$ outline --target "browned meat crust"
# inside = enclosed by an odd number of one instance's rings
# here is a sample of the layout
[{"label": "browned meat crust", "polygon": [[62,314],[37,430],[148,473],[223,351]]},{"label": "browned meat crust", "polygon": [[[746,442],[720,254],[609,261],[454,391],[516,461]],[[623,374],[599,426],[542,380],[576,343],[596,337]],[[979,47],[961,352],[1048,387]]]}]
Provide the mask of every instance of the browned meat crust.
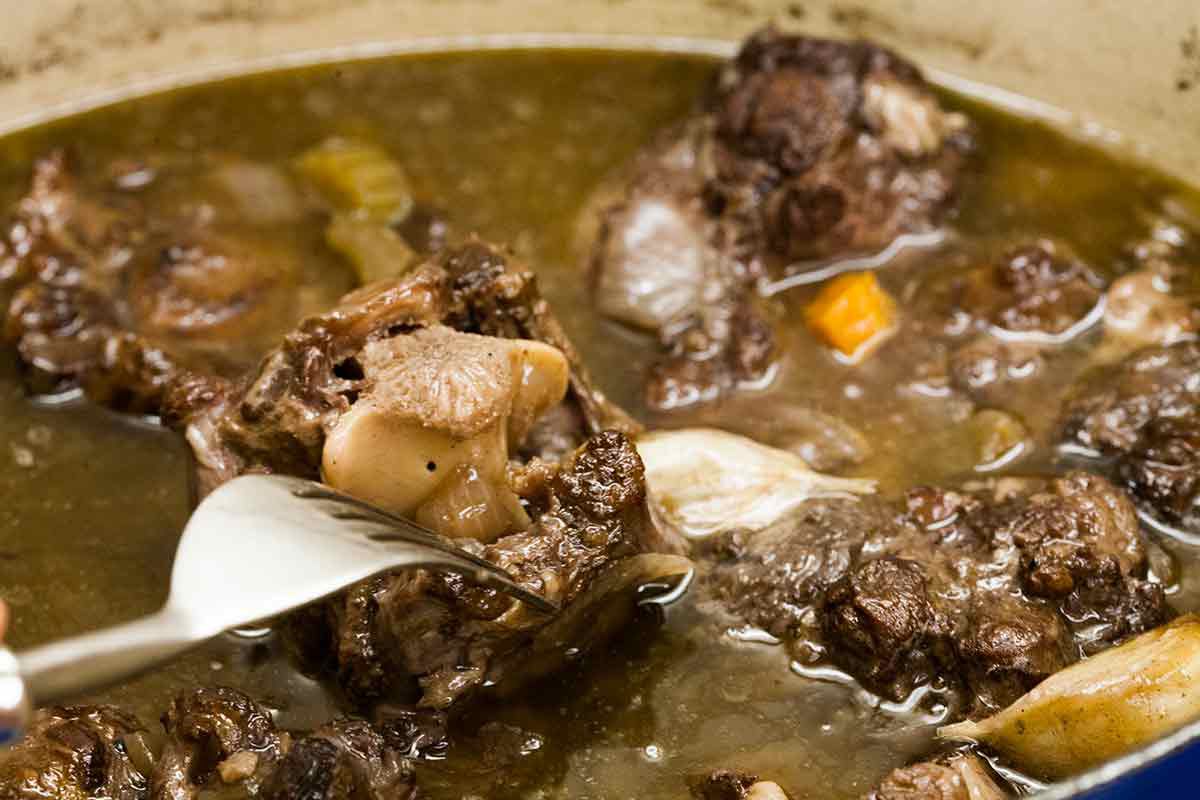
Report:
[{"label": "browned meat crust", "polygon": [[719,769],[706,774],[694,776],[687,781],[692,795],[697,800],[744,800],[749,789],[758,779],[756,775],[727,769]]},{"label": "browned meat crust", "polygon": [[963,117],[943,112],[915,67],[887,50],[865,42],[842,42],[784,35],[770,28],[751,37],[721,73],[703,111],[648,149],[635,164],[623,199],[605,212],[593,260],[594,285],[602,312],[657,332],[663,341],[663,357],[652,367],[646,387],[647,405],[658,410],[711,400],[747,382],[763,380],[776,357],[772,325],[755,286],[762,277],[794,269],[793,262],[880,250],[900,234],[934,229],[951,205],[970,140]]},{"label": "browned meat crust", "polygon": [[554,668],[567,646],[585,650],[612,632],[602,624],[604,598],[587,594],[603,583],[604,573],[621,569],[621,561],[664,548],[646,513],[642,464],[628,438],[613,431],[594,436],[560,467],[538,495],[528,498],[541,512],[530,530],[507,536],[479,551],[482,556],[503,566],[522,584],[567,608],[565,615],[591,614],[586,628],[571,630],[557,646],[542,651],[537,640],[565,622],[552,621],[490,590],[468,585],[458,577],[421,571],[401,573],[367,583],[327,605],[323,614],[296,619],[301,650],[320,655],[353,700],[369,701],[408,690],[416,679],[423,705],[446,708],[488,683],[505,692]]},{"label": "browned meat crust", "polygon": [[737,617],[788,641],[802,661],[830,660],[873,691],[897,701],[906,698],[916,688],[929,686],[950,696],[958,714],[981,715],[1005,706],[1049,675],[1078,659],[1164,622],[1170,614],[1161,586],[1148,576],[1147,545],[1130,502],[1118,488],[1094,475],[1080,472],[1049,481],[1029,480],[1016,487],[999,485],[990,491],[956,492],[930,488],[909,491],[901,510],[872,498],[810,502],[794,517],[756,534],[730,536],[707,585],[716,598]]},{"label": "browned meat crust", "polygon": [[[295,735],[277,729],[266,709],[241,692],[219,687],[194,689],[176,696],[161,719],[167,737],[157,758],[140,744],[142,758],[137,767],[130,761],[128,737],[142,729],[137,721],[108,706],[59,708],[42,710],[23,741],[0,760],[0,798],[55,798],[63,800],[193,800],[219,790],[222,797],[255,797],[270,800],[404,800],[417,796],[412,759],[423,757],[432,728],[415,712],[397,713],[377,726],[362,720],[340,718],[306,734]],[[401,717],[411,724],[398,724]]]},{"label": "browned meat crust", "polygon": [[138,722],[117,709],[107,706],[84,707],[76,706],[41,709],[23,739],[0,757],[0,798],[7,800],[31,800],[52,797],[61,800],[90,800],[95,797],[110,800],[147,800],[149,796],[148,780],[131,761],[123,739],[141,729]]},{"label": "browned meat crust", "polygon": [[152,791],[153,800],[190,800],[197,796],[200,787],[217,779],[220,765],[239,754],[253,754],[251,774],[278,760],[282,754],[280,739],[269,714],[250,698],[236,690],[218,687],[199,689],[177,696],[163,715],[162,723],[168,735],[153,776]]},{"label": "browned meat crust", "polygon": [[961,306],[981,322],[995,330],[1019,334],[1061,335],[1076,325],[1098,306],[1106,282],[1087,265],[1064,252],[1054,242],[1042,240],[1013,247],[995,263],[970,273],[961,289]]},{"label": "browned meat crust", "polygon": [[208,486],[250,469],[317,477],[325,435],[371,380],[357,357],[368,343],[440,323],[464,332],[543,341],[562,350],[571,365],[569,404],[576,414],[569,419],[580,427],[570,432],[571,447],[577,446],[586,436],[610,428],[634,433],[639,426],[596,389],[567,337],[538,292],[533,274],[508,260],[495,248],[476,242],[446,252],[400,279],[374,284],[347,295],[337,308],[306,320],[264,359],[262,366],[242,387],[188,375],[172,382],[164,407],[164,417],[185,426]]},{"label": "browned meat crust", "polygon": [[266,800],[296,800],[303,797],[318,800],[409,800],[417,796],[416,782],[411,763],[400,755],[369,723],[361,720],[338,720],[322,727],[295,742],[263,784],[259,796]]},{"label": "browned meat crust", "polygon": [[279,322],[312,307],[285,260],[235,235],[215,232],[205,221],[166,212],[150,214],[138,197],[113,189],[85,188],[63,152],[55,152],[35,163],[30,188],[0,233],[0,279],[18,286],[5,322],[5,336],[17,346],[35,391],[52,392],[79,387],[98,402],[123,410],[157,413],[170,382],[184,369],[231,377],[252,362],[279,332]]},{"label": "browned meat crust", "polygon": [[[363,350],[383,340],[442,325],[460,332],[544,342],[561,350],[570,365],[568,397],[561,412],[535,438],[537,451],[564,459],[513,467],[511,479],[535,518],[532,528],[479,548],[481,555],[506,567],[520,582],[564,606],[565,613],[550,619],[451,576],[406,571],[357,586],[333,602],[295,617],[297,651],[333,672],[354,701],[372,701],[419,685],[425,704],[447,707],[485,682],[513,686],[554,668],[568,647],[584,649],[614,632],[614,624],[581,624],[588,613],[604,618],[611,596],[627,594],[651,562],[675,575],[687,568],[683,559],[649,562],[644,554],[678,548],[658,536],[648,519],[641,461],[625,433],[640,426],[598,392],[537,287],[534,274],[478,241],[445,250],[403,277],[370,285],[348,295],[334,309],[305,319],[246,377],[232,377],[172,337],[160,335],[128,309],[145,305],[156,318],[170,308],[207,319],[238,314],[242,300],[220,294],[225,275],[208,272],[202,252],[167,252],[164,283],[140,294],[121,279],[104,284],[106,245],[124,229],[106,215],[102,234],[74,231],[101,213],[83,210],[90,199],[76,187],[61,156],[39,163],[32,190],[8,233],[7,262],[16,279],[23,280],[5,326],[31,369],[57,388],[78,384],[99,402],[161,414],[165,422],[184,431],[197,459],[202,491],[250,470],[318,478],[325,436],[371,384],[377,364]],[[72,280],[61,281],[54,265],[70,265]],[[553,645],[537,646],[539,634],[558,636]]]},{"label": "browned meat crust", "polygon": [[1099,326],[1105,280],[1061,243],[1037,238],[986,256],[982,265],[947,276],[934,275],[922,281],[904,325],[908,328],[898,339],[908,344],[908,352],[920,353],[920,347],[908,343],[919,340],[936,353],[930,362],[919,369],[927,382],[939,382],[984,405],[1004,407],[1020,384],[1044,376],[1056,346],[1066,344]]},{"label": "browned meat crust", "polygon": [[959,753],[944,757],[938,761],[926,761],[893,770],[877,788],[866,796],[865,800],[1001,800],[1010,794],[1000,788],[983,762],[976,755]]},{"label": "browned meat crust", "polygon": [[167,739],[154,770],[151,800],[195,800],[203,791],[222,785],[237,788],[249,796],[280,800],[402,800],[416,796],[416,785],[410,756],[417,750],[414,740],[405,738],[398,727],[384,731],[363,720],[343,719],[334,721],[298,738],[277,729],[266,710],[243,693],[227,688],[202,688],[178,695],[162,717]]},{"label": "browned meat crust", "polygon": [[1064,414],[1063,439],[1109,460],[1117,478],[1127,486],[1144,511],[1161,522],[1195,533],[1200,531],[1200,344],[1192,340],[1165,347],[1150,347],[1133,354],[1115,366],[1102,369],[1080,383]]}]

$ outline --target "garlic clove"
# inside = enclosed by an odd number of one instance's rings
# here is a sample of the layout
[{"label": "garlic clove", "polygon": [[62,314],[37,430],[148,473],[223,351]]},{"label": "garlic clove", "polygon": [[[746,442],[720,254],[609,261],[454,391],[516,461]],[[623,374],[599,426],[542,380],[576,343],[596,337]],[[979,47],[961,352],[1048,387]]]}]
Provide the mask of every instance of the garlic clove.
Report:
[{"label": "garlic clove", "polygon": [[690,538],[702,538],[735,528],[751,530],[763,529],[811,498],[873,493],[873,481],[832,477],[813,471],[801,457],[721,430],[698,428],[650,433],[639,438],[637,447],[646,469],[646,480],[652,508],[658,520]]},{"label": "garlic clove", "polygon": [[1052,780],[1076,774],[1147,744],[1200,717],[1200,617],[1189,615],[1073,665],[1051,676],[1001,712],[979,722],[967,721],[939,729],[941,738],[982,742],[1006,757],[1020,769]]}]

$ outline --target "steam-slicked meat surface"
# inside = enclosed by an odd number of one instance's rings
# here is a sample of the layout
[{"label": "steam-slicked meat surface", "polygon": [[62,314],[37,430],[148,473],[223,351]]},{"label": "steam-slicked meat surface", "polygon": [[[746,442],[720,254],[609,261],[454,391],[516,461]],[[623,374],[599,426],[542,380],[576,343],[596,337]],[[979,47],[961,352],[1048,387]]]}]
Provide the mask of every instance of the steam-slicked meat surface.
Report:
[{"label": "steam-slicked meat surface", "polygon": [[416,795],[416,783],[409,755],[414,745],[396,727],[386,734],[364,720],[340,719],[326,724],[309,733],[295,736],[277,729],[268,712],[245,694],[228,688],[203,688],[177,696],[162,719],[168,737],[155,769],[151,800],[193,800],[222,785],[239,796],[281,800],[405,800]]},{"label": "steam-slicked meat surface", "polygon": [[1161,586],[1148,576],[1147,546],[1131,502],[1106,480],[1087,473],[1072,473],[1062,478],[962,492],[928,488],[909,491],[901,509],[875,499],[809,501],[793,517],[755,534],[734,534],[718,545],[718,562],[709,579],[709,590],[729,613],[788,642],[801,661],[832,661],[874,692],[898,701],[923,685],[943,688],[955,702],[955,714],[979,715],[1004,706],[1054,672],[1078,659],[1164,622],[1170,615]]},{"label": "steam-slicked meat surface", "polygon": [[896,769],[887,776],[878,787],[866,796],[865,800],[1002,800],[1010,795],[999,787],[979,757],[968,753],[954,755],[939,761],[927,761]]},{"label": "steam-slicked meat surface", "polygon": [[367,722],[360,720],[338,720],[321,727],[294,743],[264,783],[259,796],[267,800],[406,800],[417,796],[416,782],[411,763],[388,745],[387,740]]},{"label": "steam-slicked meat surface", "polygon": [[432,721],[412,712],[409,726],[397,724],[398,715],[378,727],[362,720],[338,719],[305,734],[278,730],[267,710],[248,696],[231,688],[213,687],[186,691],[172,700],[162,718],[166,737],[157,757],[140,742],[141,758],[135,767],[124,739],[142,730],[137,721],[108,706],[53,708],[42,710],[22,741],[0,757],[0,797],[15,800],[50,798],[57,800],[194,800],[210,796],[280,800],[405,800],[417,795],[412,757],[422,757],[430,743],[424,737]]},{"label": "steam-slicked meat surface", "polygon": [[233,689],[219,687],[198,689],[177,696],[163,714],[162,723],[167,735],[153,778],[152,800],[193,800],[207,783],[226,778],[220,766],[236,757],[249,762],[249,774],[242,776],[241,780],[270,767],[282,754],[280,737],[268,712],[246,695]]},{"label": "steam-slicked meat surface", "polygon": [[688,782],[692,797],[698,800],[744,800],[750,788],[757,780],[756,775],[727,769],[718,769],[710,773],[691,777]]},{"label": "steam-slicked meat surface", "polygon": [[1200,390],[1200,346],[1193,340],[1168,346],[1144,348],[1113,366],[1101,369],[1080,383],[1064,413],[1063,439],[1111,460],[1116,477],[1128,488],[1144,510],[1159,521],[1192,532],[1200,531]]},{"label": "steam-slicked meat surface", "polygon": [[1039,241],[1012,248],[993,264],[969,274],[963,287],[962,306],[984,323],[1006,333],[1051,336],[1061,335],[1086,318],[1099,304],[1104,284],[1102,278],[1082,262],[1063,252],[1052,241]]},{"label": "steam-slicked meat surface", "polygon": [[[946,275],[936,273],[922,280],[904,322],[901,337],[924,343],[933,353],[918,369],[930,384],[956,390],[978,404],[1002,408],[1011,403],[1013,395],[1045,378],[1061,346],[1071,344],[1100,324],[1104,298],[1105,279],[1061,243],[1047,239],[1032,239],[980,256],[982,264]],[[920,359],[921,345],[914,345],[907,350]]]},{"label": "steam-slicked meat surface", "polygon": [[724,67],[702,111],[649,147],[633,164],[623,198],[605,211],[592,265],[597,306],[604,314],[660,334],[664,355],[652,368],[646,386],[647,405],[661,410],[712,400],[744,384],[764,379],[777,356],[770,313],[754,287],[761,278],[787,272],[795,261],[832,258],[882,249],[899,235],[934,229],[951,206],[970,138],[964,117],[943,111],[916,68],[891,52],[864,42],[839,42],[782,34],[770,28],[750,38],[736,57]]},{"label": "steam-slicked meat surface", "polygon": [[[331,665],[344,689],[356,700],[367,701],[410,690],[415,680],[422,704],[444,709],[492,682],[499,691],[509,691],[557,667],[568,647],[585,650],[612,634],[614,626],[602,624],[606,602],[628,599],[635,583],[686,571],[686,559],[649,553],[669,549],[649,522],[641,462],[627,437],[612,431],[594,436],[554,472],[538,494],[526,498],[538,513],[529,531],[509,535],[478,551],[480,555],[504,567],[518,582],[565,608],[558,618],[550,619],[493,591],[466,584],[456,576],[418,571],[401,573],[365,584],[327,605],[323,616],[299,618],[303,650],[323,655],[336,654]],[[621,578],[624,565],[639,565],[639,570],[608,586],[612,577]],[[313,641],[315,625],[324,625],[326,641]]]},{"label": "steam-slicked meat surface", "polygon": [[[353,291],[331,310],[304,320],[245,377],[231,376],[161,331],[211,321],[215,337],[230,334],[243,302],[225,261],[196,250],[174,250],[129,298],[115,285],[83,294],[37,272],[68,261],[85,288],[107,269],[96,264],[120,227],[67,235],[95,217],[114,227],[119,217],[83,213],[89,198],[72,183],[63,159],[44,161],[8,239],[20,242],[26,227],[38,234],[26,249],[10,247],[12,271],[26,282],[11,307],[6,328],[30,366],[61,382],[79,382],[99,401],[156,413],[185,433],[197,458],[202,491],[249,470],[317,478],[320,474],[437,527],[445,520],[447,533],[496,542],[479,553],[509,569],[523,584],[563,606],[563,613],[551,619],[452,577],[410,570],[355,587],[322,610],[301,615],[294,629],[319,618],[314,629],[297,634],[297,650],[332,669],[350,696],[363,702],[410,690],[417,683],[426,705],[448,707],[486,681],[507,689],[555,668],[568,649],[585,649],[615,632],[638,582],[686,572],[686,559],[648,554],[681,549],[649,524],[641,461],[622,431],[635,432],[639,426],[596,390],[528,270],[479,241],[446,250],[407,274]],[[373,496],[361,479],[371,453],[358,453],[381,428],[402,426],[438,452],[397,470],[439,476],[420,497]],[[562,463],[509,464],[541,414],[564,397],[553,435],[553,450],[571,453]],[[493,515],[487,525],[455,523],[458,501],[476,503]],[[345,426],[371,405],[375,428],[353,437]],[[124,309],[141,304],[153,324],[146,326]],[[398,441],[389,453],[420,452],[415,442]],[[471,454],[462,465],[448,462],[455,449]],[[61,346],[71,358],[50,358]],[[477,433],[479,448],[462,446]],[[41,305],[53,298],[50,317]]]},{"label": "steam-slicked meat surface", "polygon": [[107,706],[48,707],[39,711],[22,740],[0,756],[0,798],[7,800],[32,800],[46,798],[61,800],[147,800],[149,793],[148,778],[140,772],[129,757],[123,739],[141,729],[137,721],[117,709]]},{"label": "steam-slicked meat surface", "polygon": [[206,382],[198,393],[193,381],[179,380],[167,402],[168,418],[183,421],[209,486],[252,468],[311,477],[317,476],[326,435],[360,395],[369,391],[376,377],[363,371],[363,354],[370,345],[404,333],[441,325],[463,333],[540,342],[560,350],[570,367],[568,404],[577,410],[580,428],[573,432],[573,447],[589,435],[609,427],[633,432],[638,426],[594,387],[567,336],[538,292],[534,276],[493,248],[477,242],[445,252],[400,278],[367,286],[346,296],[335,309],[306,320],[267,356],[258,372],[242,387]]},{"label": "steam-slicked meat surface", "polygon": [[0,233],[0,278],[17,286],[6,320],[5,336],[17,345],[35,390],[49,392],[80,387],[95,401],[121,409],[155,413],[171,381],[186,368],[230,377],[251,364],[290,321],[319,307],[319,295],[296,284],[297,252],[269,244],[235,226],[217,231],[204,215],[149,207],[135,193],[87,186],[61,150],[35,162],[30,188]]}]

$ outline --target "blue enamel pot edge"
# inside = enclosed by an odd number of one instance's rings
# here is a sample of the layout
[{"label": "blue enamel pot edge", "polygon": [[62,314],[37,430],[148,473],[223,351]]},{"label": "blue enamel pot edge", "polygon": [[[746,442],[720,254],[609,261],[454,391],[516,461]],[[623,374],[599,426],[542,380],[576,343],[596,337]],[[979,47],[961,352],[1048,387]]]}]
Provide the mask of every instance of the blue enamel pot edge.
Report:
[{"label": "blue enamel pot edge", "polygon": [[1081,775],[1053,786],[1035,796],[1040,800],[1126,800],[1159,796],[1184,798],[1200,796],[1200,720],[1148,746]]}]

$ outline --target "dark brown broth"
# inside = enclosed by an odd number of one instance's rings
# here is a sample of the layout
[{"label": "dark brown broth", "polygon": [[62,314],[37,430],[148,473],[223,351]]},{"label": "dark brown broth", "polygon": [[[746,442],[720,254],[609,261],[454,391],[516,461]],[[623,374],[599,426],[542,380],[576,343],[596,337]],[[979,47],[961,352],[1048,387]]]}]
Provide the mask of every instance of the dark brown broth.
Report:
[{"label": "dark brown broth", "polygon": [[[333,132],[363,136],[383,144],[404,163],[422,199],[449,210],[455,229],[509,244],[531,264],[597,377],[614,399],[640,412],[639,381],[653,342],[600,319],[590,309],[580,270],[579,217],[591,194],[661,126],[686,114],[711,73],[712,61],[687,55],[533,50],[401,57],[248,77],[131,101],[0,140],[0,200],[5,206],[24,191],[30,159],[56,145],[69,145],[90,175],[114,160],[157,154],[187,173],[215,150],[278,165]],[[792,675],[782,648],[734,641],[686,600],[668,610],[664,628],[644,620],[602,657],[595,657],[527,698],[480,708],[465,720],[448,761],[423,767],[423,785],[432,797],[502,796],[678,798],[684,794],[683,776],[709,767],[743,767],[780,782],[797,797],[854,797],[929,743],[930,720],[911,714],[888,714],[852,687]],[[0,594],[13,605],[12,643],[19,647],[121,621],[152,610],[165,596],[171,553],[190,505],[189,468],[183,441],[144,422],[116,416],[85,404],[40,405],[22,396],[12,352],[4,353],[0,378],[0,460]],[[1030,122],[953,97],[979,124],[981,150],[954,229],[965,242],[1024,234],[1060,236],[1102,272],[1111,273],[1123,246],[1144,235],[1167,196],[1194,198],[1174,182]],[[893,396],[892,385],[905,378],[883,352],[855,367],[836,362],[796,323],[783,334],[788,360],[773,385],[716,411],[717,424],[778,403],[815,405],[862,428],[876,454],[854,471],[879,478],[887,492],[923,482],[958,480],[971,471],[974,447],[951,403]],[[226,637],[168,668],[101,696],[135,711],[151,728],[172,693],[192,685],[218,683],[242,687],[277,710],[283,725],[309,726],[336,713],[321,688],[290,670],[270,637]],[[302,255],[301,278],[327,303],[349,286],[349,273],[308,227],[261,231]],[[486,770],[470,742],[474,727],[497,718],[537,735],[542,744],[513,768]],[[956,269],[954,247],[909,252],[881,272],[886,286],[900,295],[916,270]],[[1011,404],[1041,436],[1051,421],[1044,385]],[[1088,362],[1086,343],[1056,356],[1053,384],[1065,386]],[[1199,572],[1187,563],[1175,605],[1193,609],[1200,597]],[[785,316],[794,321],[811,288],[784,293]],[[1022,470],[1050,465],[1052,454],[1044,441]],[[701,419],[685,412],[654,423],[678,425]]]}]

